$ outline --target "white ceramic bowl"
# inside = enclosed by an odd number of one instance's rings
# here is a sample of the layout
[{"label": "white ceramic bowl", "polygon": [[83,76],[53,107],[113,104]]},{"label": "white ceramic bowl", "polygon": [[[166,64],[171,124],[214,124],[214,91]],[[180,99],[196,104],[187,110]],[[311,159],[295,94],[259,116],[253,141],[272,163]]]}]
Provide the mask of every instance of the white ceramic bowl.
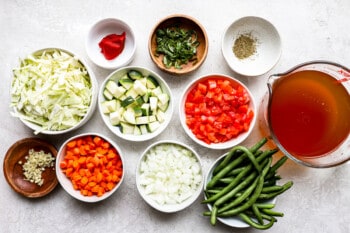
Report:
[{"label": "white ceramic bowl", "polygon": [[[166,213],[171,213],[180,211],[188,207],[195,202],[202,191],[204,179],[204,177],[200,157],[192,148],[180,142],[169,140],[162,140],[151,145],[144,151],[139,160],[136,171],[136,182],[137,188],[141,196],[150,206],[159,211]],[[189,163],[184,164],[180,169],[177,164],[172,162],[172,155],[177,161],[181,161],[181,158],[189,158],[189,156],[179,152],[180,150],[174,148],[180,148],[190,154],[196,161],[194,170],[199,171],[198,176],[195,180],[196,186],[193,190],[192,194],[181,202],[179,203],[170,203],[170,201],[163,203],[159,203],[157,198],[147,193],[147,186],[155,185],[155,187],[166,187],[167,191],[177,185],[173,182],[170,186],[170,180],[176,180],[176,182],[184,182],[185,177],[186,175],[184,171],[187,171]],[[158,172],[156,176],[156,180],[149,180],[150,174],[155,174],[158,170],[162,170],[165,172]],[[144,170],[144,164],[142,164],[146,159],[150,161],[148,169]],[[166,149],[160,153],[154,151],[163,150],[159,148],[165,147],[169,148],[169,144],[172,149],[168,151]],[[182,194],[183,188],[181,188],[173,192]],[[165,160],[159,159],[163,156],[167,156]],[[158,166],[154,166],[154,161],[158,162]],[[160,179],[160,173],[164,176]],[[153,192],[156,195],[160,193]],[[176,150],[173,154],[172,150]],[[163,169],[159,169],[161,165]],[[147,184],[143,183],[147,180]],[[168,197],[172,196],[168,193]],[[177,169],[170,169],[175,167]],[[184,167],[183,171],[180,170]],[[161,186],[158,182],[162,183]]]},{"label": "white ceramic bowl", "polygon": [[[107,137],[101,134],[97,133],[84,133],[72,137],[66,140],[62,145],[59,150],[57,154],[56,161],[56,173],[58,181],[65,191],[70,195],[78,200],[91,203],[94,202],[98,202],[103,200],[111,196],[121,185],[124,179],[125,173],[125,162],[123,154],[119,147],[114,141]],[[122,162],[123,169],[123,173],[121,178],[114,188],[110,191],[106,192],[101,196],[94,195],[90,196],[85,196],[81,194],[79,190],[74,190],[72,183],[68,177],[64,174],[59,164],[64,160],[64,155],[65,157],[67,143],[75,139],[84,137],[88,136],[93,136],[91,137],[97,136],[108,142],[111,146],[115,148],[119,155]]]},{"label": "white ceramic bowl", "polygon": [[[99,21],[94,24],[88,32],[85,44],[86,49],[88,56],[94,63],[100,67],[108,69],[116,69],[129,64],[133,59],[135,54],[136,48],[136,39],[132,30],[130,26],[122,20],[114,18],[107,18]],[[125,46],[122,52],[115,58],[111,60],[107,60],[101,52],[101,48],[99,46],[99,42],[106,36],[112,34],[121,34],[124,32],[126,33]]]},{"label": "white ceramic bowl", "polygon": [[[281,55],[281,38],[276,28],[268,21],[262,18],[253,16],[247,16],[249,17],[244,17],[237,20],[227,27],[222,38],[222,53],[229,67],[235,72],[241,75],[250,77],[263,75],[272,69],[277,63]],[[256,39],[256,53],[249,57],[244,59],[238,59],[233,52],[233,47],[236,39],[243,34],[249,34]]]},{"label": "white ceramic bowl", "polygon": [[85,115],[77,124],[72,127],[62,130],[53,130],[43,129],[43,127],[28,120],[22,112],[18,111],[16,107],[13,107],[13,111],[18,118],[27,126],[33,130],[35,134],[42,133],[42,134],[55,135],[67,133],[77,129],[82,126],[90,119],[93,114],[95,110],[97,100],[98,92],[98,84],[94,74],[92,70],[88,65],[84,59],[80,57],[76,54],[70,51],[64,49],[56,48],[46,48],[44,49],[38,50],[32,53],[30,56],[39,56],[44,53],[52,53],[53,51],[57,51],[65,53],[77,59],[82,65],[86,70],[90,79],[91,87],[91,100],[90,105]]},{"label": "white ceramic bowl", "polygon": [[[206,147],[210,149],[227,149],[239,144],[245,140],[249,135],[253,129],[256,121],[257,115],[257,108],[254,97],[247,87],[239,81],[229,76],[221,74],[209,74],[196,79],[188,84],[181,96],[180,104],[179,109],[179,115],[181,124],[184,130],[189,137],[197,143],[202,146]],[[209,79],[216,80],[221,79],[228,80],[235,86],[242,86],[246,91],[250,99],[249,108],[255,113],[250,123],[249,129],[246,131],[241,133],[227,141],[223,142],[213,143],[208,144],[205,141],[198,138],[195,135],[191,130],[186,123],[186,118],[185,107],[186,99],[191,90],[200,83],[207,81]]]},{"label": "white ceramic bowl", "polygon": [[[101,114],[103,120],[106,125],[114,134],[123,139],[130,141],[145,141],[153,138],[157,136],[165,130],[169,123],[172,117],[173,113],[173,98],[172,93],[169,87],[162,77],[153,71],[143,67],[135,66],[127,66],[129,67],[124,67],[117,70],[113,72],[108,76],[100,87],[98,104],[99,108],[100,116]],[[102,103],[107,100],[103,92],[104,92],[107,83],[111,80],[118,82],[122,78],[126,76],[129,71],[133,70],[140,72],[144,77],[151,76],[157,81],[163,92],[167,94],[170,98],[169,103],[164,115],[164,121],[161,122],[159,127],[155,131],[137,135],[128,133],[123,133],[120,126],[112,125],[109,115],[104,113],[102,107]]]},{"label": "white ceramic bowl", "polygon": [[[251,226],[249,225],[240,218],[238,217],[232,217],[226,218],[218,217],[217,219],[224,224],[232,227],[241,228],[247,228]],[[213,172],[214,170],[227,155],[227,153],[224,154],[214,161],[214,162],[210,167],[205,178],[204,187],[205,187],[212,178],[213,176]],[[274,203],[276,202],[276,198],[271,199],[273,200],[269,200],[265,203]],[[209,210],[212,210],[212,206],[209,202],[207,205]],[[204,197],[206,198],[205,194]]]}]

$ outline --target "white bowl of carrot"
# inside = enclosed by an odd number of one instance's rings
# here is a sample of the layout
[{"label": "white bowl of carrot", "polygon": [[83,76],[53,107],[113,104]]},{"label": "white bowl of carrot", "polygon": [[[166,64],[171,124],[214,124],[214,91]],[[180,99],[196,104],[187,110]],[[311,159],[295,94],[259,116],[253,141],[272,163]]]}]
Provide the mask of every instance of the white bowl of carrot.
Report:
[{"label": "white bowl of carrot", "polygon": [[57,154],[56,173],[58,181],[65,191],[73,197],[81,201],[88,202],[96,202],[104,200],[113,194],[120,186],[124,177],[124,163],[122,154],[120,149],[116,143],[107,137],[97,133],[85,133],[71,137],[63,143]]}]

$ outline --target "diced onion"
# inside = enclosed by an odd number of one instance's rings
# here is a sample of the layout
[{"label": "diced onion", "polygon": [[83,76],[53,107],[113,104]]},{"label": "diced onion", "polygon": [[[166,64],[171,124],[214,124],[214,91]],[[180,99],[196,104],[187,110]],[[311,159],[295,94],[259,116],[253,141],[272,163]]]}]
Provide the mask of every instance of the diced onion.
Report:
[{"label": "diced onion", "polygon": [[140,172],[139,183],[144,189],[144,193],[160,205],[181,203],[192,196],[198,188],[202,180],[202,173],[199,162],[193,153],[189,150],[177,144],[166,143],[158,145],[150,149],[145,156],[140,165]]}]

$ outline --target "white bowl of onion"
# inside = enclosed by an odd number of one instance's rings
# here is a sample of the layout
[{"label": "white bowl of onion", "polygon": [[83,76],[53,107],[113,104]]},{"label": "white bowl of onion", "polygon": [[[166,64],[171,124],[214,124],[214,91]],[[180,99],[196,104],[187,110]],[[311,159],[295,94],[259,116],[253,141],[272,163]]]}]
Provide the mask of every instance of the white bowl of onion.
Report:
[{"label": "white bowl of onion", "polygon": [[202,191],[204,180],[202,167],[199,155],[191,148],[186,145],[179,142],[168,140],[163,140],[150,145],[144,152],[140,158],[137,166],[136,175],[136,180],[137,188],[142,198],[153,208],[165,213],[171,213],[180,211],[188,207],[197,200]]}]

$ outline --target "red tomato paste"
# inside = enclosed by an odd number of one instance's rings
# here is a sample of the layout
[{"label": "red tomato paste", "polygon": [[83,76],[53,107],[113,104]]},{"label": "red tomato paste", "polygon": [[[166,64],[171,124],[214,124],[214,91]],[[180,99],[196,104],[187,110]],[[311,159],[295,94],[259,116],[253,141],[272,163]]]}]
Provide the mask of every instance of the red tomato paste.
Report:
[{"label": "red tomato paste", "polygon": [[124,48],[126,35],[124,31],[123,33],[119,35],[117,34],[110,34],[104,37],[99,43],[99,47],[101,48],[101,52],[107,60],[111,60],[115,58],[121,54]]}]

